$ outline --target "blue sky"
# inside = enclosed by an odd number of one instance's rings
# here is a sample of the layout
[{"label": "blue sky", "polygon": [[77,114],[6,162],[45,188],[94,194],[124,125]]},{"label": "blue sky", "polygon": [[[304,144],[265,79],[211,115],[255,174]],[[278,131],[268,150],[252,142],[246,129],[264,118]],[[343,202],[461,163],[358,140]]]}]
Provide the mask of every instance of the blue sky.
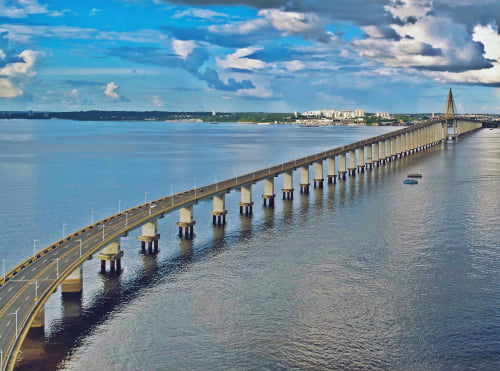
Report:
[{"label": "blue sky", "polygon": [[251,111],[288,112],[327,108],[398,112],[439,112],[443,110],[448,88],[453,89],[458,109],[461,113],[500,113],[500,3],[496,0],[136,0],[75,1],[37,0],[0,0],[0,110],[75,111],[80,110]]}]

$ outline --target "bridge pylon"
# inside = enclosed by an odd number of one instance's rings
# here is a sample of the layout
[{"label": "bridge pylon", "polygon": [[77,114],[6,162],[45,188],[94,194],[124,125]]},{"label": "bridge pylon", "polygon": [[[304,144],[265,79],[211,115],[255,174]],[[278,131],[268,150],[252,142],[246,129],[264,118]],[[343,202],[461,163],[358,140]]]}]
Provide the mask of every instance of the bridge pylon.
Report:
[{"label": "bridge pylon", "polygon": [[446,127],[451,126],[453,127],[453,130],[452,139],[455,139],[458,135],[458,126],[457,121],[455,117],[457,113],[456,107],[453,96],[451,87],[448,94],[447,99],[444,110],[444,114],[446,122]]}]

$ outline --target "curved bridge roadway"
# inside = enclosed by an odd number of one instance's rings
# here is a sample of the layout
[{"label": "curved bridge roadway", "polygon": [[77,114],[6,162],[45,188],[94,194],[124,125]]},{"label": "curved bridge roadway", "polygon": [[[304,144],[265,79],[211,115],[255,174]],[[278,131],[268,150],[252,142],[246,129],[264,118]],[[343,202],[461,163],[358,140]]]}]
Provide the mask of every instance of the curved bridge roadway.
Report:
[{"label": "curved bridge roadway", "polygon": [[413,126],[312,155],[236,177],[179,193],[137,206],[106,218],[75,232],[37,252],[35,256],[23,261],[0,278],[0,352],[1,370],[14,368],[17,354],[28,331],[37,314],[51,295],[68,275],[90,256],[96,253],[111,242],[148,222],[179,209],[196,203],[201,200],[210,198],[215,195],[269,178],[305,165],[334,156],[407,132],[413,131],[440,122],[439,120],[432,120]]}]

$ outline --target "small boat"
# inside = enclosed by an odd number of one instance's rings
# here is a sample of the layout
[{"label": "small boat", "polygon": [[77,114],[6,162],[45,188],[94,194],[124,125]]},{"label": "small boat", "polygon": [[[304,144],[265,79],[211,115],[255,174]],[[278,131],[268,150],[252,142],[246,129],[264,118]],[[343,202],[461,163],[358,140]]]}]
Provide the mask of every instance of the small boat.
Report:
[{"label": "small boat", "polygon": [[412,174],[408,174],[407,177],[410,178],[422,178],[422,174],[418,173],[410,173]]},{"label": "small boat", "polygon": [[418,184],[418,181],[413,179],[407,179],[402,182],[405,184]]}]

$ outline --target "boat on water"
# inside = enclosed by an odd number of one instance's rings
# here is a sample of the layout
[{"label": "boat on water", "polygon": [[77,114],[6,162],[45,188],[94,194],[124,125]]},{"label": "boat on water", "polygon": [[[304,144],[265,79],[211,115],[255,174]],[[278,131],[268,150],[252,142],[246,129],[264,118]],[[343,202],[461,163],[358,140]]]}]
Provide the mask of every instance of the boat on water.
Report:
[{"label": "boat on water", "polygon": [[402,182],[405,184],[418,184],[418,181],[413,179],[407,179]]},{"label": "boat on water", "polygon": [[418,173],[411,173],[406,176],[409,178],[422,178],[422,174]]}]

